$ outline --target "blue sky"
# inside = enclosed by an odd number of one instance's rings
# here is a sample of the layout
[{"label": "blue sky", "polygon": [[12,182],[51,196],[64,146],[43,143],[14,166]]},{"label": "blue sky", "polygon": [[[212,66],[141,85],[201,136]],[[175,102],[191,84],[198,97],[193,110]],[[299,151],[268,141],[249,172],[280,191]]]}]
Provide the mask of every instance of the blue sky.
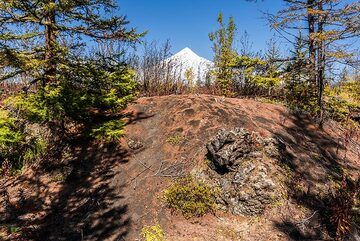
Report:
[{"label": "blue sky", "polygon": [[[120,8],[119,14],[125,14],[131,22],[131,26],[137,27],[139,31],[149,30],[146,40],[156,40],[162,42],[169,38],[172,46],[172,52],[175,53],[185,47],[189,47],[195,52],[201,56],[211,59],[213,55],[211,47],[211,43],[208,37],[209,32],[216,30],[217,26],[216,20],[219,12],[222,11],[225,17],[233,16],[240,32],[247,31],[253,44],[253,50],[257,50],[264,49],[267,41],[273,36],[274,32],[271,32],[265,21],[261,12],[270,12],[274,13],[282,7],[282,0],[267,0],[263,2],[261,0],[257,3],[248,2],[244,0],[142,0],[118,0],[118,4]],[[282,44],[284,52],[286,51],[285,40]]]}]

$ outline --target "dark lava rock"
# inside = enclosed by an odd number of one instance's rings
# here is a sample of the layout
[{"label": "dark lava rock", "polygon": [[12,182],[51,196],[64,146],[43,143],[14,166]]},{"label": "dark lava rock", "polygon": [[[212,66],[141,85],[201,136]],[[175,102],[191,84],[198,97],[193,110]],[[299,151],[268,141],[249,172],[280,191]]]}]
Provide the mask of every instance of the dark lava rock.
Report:
[{"label": "dark lava rock", "polygon": [[251,133],[244,129],[236,129],[229,131],[221,130],[207,145],[208,152],[209,166],[212,170],[208,176],[221,188],[221,194],[218,199],[218,202],[222,208],[230,211],[234,214],[253,215],[261,214],[266,206],[276,199],[279,192],[277,192],[278,187],[272,177],[276,170],[275,161],[280,158],[279,143],[274,138],[263,138],[256,133]]}]

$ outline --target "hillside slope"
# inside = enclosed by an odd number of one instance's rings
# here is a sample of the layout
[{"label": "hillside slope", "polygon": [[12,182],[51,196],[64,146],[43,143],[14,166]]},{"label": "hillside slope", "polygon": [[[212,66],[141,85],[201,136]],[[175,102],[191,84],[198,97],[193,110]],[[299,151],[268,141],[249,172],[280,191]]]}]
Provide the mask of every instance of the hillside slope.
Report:
[{"label": "hillside slope", "polygon": [[[203,95],[185,95],[141,98],[127,108],[125,112],[128,124],[120,147],[96,145],[92,143],[75,146],[68,158],[64,158],[56,169],[49,174],[41,170],[29,171],[18,177],[0,182],[0,187],[3,192],[0,202],[0,227],[11,226],[22,227],[22,232],[10,236],[3,227],[3,237],[12,241],[12,237],[24,237],[18,240],[138,240],[143,226],[160,224],[170,240],[329,240],[325,225],[322,221],[322,207],[329,187],[341,180],[341,174],[345,172],[355,177],[359,175],[360,162],[359,158],[360,148],[358,142],[359,132],[351,135],[334,123],[328,123],[321,132],[307,117],[293,115],[284,106],[263,103],[248,99],[232,99]],[[201,218],[185,219],[180,215],[169,211],[161,200],[161,193],[171,182],[173,178],[183,173],[194,173],[207,168],[205,162],[207,151],[205,146],[220,129],[232,129],[238,127],[257,132],[264,137],[274,137],[286,144],[286,151],[282,162],[277,164],[288,179],[283,182],[286,196],[278,202],[268,206],[263,215],[250,217],[244,216],[236,216],[220,211],[215,215],[209,214]]]}]

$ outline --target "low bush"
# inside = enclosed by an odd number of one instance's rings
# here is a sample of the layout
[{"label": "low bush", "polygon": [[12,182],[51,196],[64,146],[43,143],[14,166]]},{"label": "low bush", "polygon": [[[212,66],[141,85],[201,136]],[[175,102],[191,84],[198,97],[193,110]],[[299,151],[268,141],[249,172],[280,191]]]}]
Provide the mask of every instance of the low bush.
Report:
[{"label": "low bush", "polygon": [[353,114],[360,112],[360,100],[359,95],[356,91],[360,91],[360,83],[353,82],[349,82],[341,85],[342,86],[330,87],[325,88],[325,95],[324,102],[326,114],[332,119],[337,121],[342,122],[346,120],[350,120]]},{"label": "low bush", "polygon": [[108,142],[116,141],[120,139],[123,135],[124,131],[123,130],[125,124],[122,119],[118,120],[111,120],[104,123],[98,125],[91,129],[91,136],[101,141]]},{"label": "low bush", "polygon": [[164,198],[166,203],[169,208],[175,211],[178,211],[183,214],[186,218],[197,217],[202,216],[207,213],[215,211],[216,205],[215,200],[217,191],[202,181],[196,180],[191,176],[185,176],[187,177],[178,178],[169,188],[164,191]]},{"label": "low bush", "polygon": [[47,147],[47,141],[43,138],[42,133],[36,133],[35,128],[26,128],[26,125],[19,119],[15,117],[11,117],[10,111],[0,108],[0,166],[1,170],[10,170],[14,173],[21,171],[25,164],[32,162],[41,156],[45,151]]},{"label": "low bush", "polygon": [[358,224],[360,217],[359,218],[360,196],[360,179],[354,181],[348,178],[344,178],[338,191],[328,200],[329,206],[330,222],[333,227],[335,234],[335,240],[339,241],[346,240],[346,237],[350,234],[351,230],[353,224]]},{"label": "low bush", "polygon": [[175,134],[175,135],[169,137],[166,141],[170,144],[176,146],[174,145],[178,145],[181,144],[184,139],[184,137],[183,136],[179,134]]},{"label": "low bush", "polygon": [[141,236],[142,236],[144,241],[164,241],[166,240],[164,231],[162,229],[160,225],[157,225],[153,226],[146,226],[142,228],[141,232]]}]

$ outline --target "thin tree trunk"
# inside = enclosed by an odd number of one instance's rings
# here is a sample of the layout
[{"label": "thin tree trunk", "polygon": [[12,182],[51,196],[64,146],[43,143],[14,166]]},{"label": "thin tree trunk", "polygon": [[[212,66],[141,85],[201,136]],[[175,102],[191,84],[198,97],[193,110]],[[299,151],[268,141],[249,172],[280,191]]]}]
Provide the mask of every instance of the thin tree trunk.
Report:
[{"label": "thin tree trunk", "polygon": [[314,8],[314,0],[307,0],[307,18],[308,24],[309,40],[309,49],[310,69],[310,80],[312,83],[316,83],[317,79],[316,68],[316,53],[314,37],[315,29],[315,19],[314,15],[311,10],[315,9]]},{"label": "thin tree trunk", "polygon": [[[317,75],[318,81],[317,80],[318,84],[317,103],[319,108],[320,125],[322,125],[323,121],[323,97],[324,83],[325,61],[325,53],[324,40],[320,37],[317,42],[318,46],[317,48],[318,50],[317,59],[318,71]],[[318,19],[318,34],[321,36],[323,33],[324,17],[322,13],[320,13]],[[319,0],[318,5],[318,9],[319,11],[323,11],[323,4],[322,0]]]},{"label": "thin tree trunk", "polygon": [[49,9],[45,18],[46,23],[45,26],[45,60],[46,64],[45,69],[45,77],[43,82],[43,86],[47,83],[54,82],[56,79],[56,62],[55,58],[56,46],[57,37],[56,34],[56,30],[55,26],[56,22],[55,10],[54,7],[56,3],[55,0],[48,0],[47,5]]}]

